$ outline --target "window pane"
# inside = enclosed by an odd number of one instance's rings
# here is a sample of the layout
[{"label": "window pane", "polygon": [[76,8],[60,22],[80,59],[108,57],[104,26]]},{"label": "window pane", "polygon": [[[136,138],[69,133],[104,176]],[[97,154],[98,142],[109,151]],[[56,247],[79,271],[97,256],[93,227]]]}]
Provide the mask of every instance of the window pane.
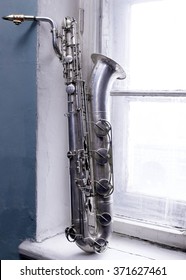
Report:
[{"label": "window pane", "polygon": [[125,97],[113,96],[113,139],[115,186],[115,213],[132,218],[139,219],[166,225],[186,228],[186,98],[154,97]]},{"label": "window pane", "polygon": [[140,102],[136,101],[130,102],[129,115],[128,142],[128,182],[127,191],[138,192],[153,196],[172,198],[186,201],[186,103],[176,102],[159,101],[153,102],[152,101]]},{"label": "window pane", "polygon": [[131,5],[130,29],[129,44],[129,87],[133,89],[154,90],[175,90],[186,89],[186,81],[185,77],[186,71],[186,38],[185,33],[186,19],[185,15],[186,5],[186,1],[180,0],[159,0],[157,1],[137,1],[136,4]]},{"label": "window pane", "polygon": [[104,26],[103,27],[102,50],[105,54],[110,56],[123,66],[127,76],[125,80],[115,84],[115,88],[130,90],[179,90],[186,90],[186,38],[185,34],[186,26],[186,18],[185,14],[186,8],[186,0],[118,0],[104,1],[109,4],[109,13],[104,14],[103,19]]}]

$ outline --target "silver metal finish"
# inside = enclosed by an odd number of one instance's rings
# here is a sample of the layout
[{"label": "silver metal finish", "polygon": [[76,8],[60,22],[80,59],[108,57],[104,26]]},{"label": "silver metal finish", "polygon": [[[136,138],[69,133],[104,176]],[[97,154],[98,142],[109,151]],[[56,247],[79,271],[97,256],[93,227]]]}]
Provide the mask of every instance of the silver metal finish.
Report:
[{"label": "silver metal finish", "polygon": [[106,249],[108,242],[107,240],[112,230],[112,205],[111,195],[113,191],[112,138],[112,131],[109,116],[109,96],[114,79],[125,79],[125,73],[121,67],[115,62],[107,57],[100,54],[94,54],[91,56],[94,66],[87,91],[85,91],[85,84],[82,79],[81,68],[81,53],[79,45],[75,19],[66,16],[59,34],[53,21],[49,18],[41,17],[18,15],[11,15],[3,18],[12,21],[16,24],[19,24],[26,20],[43,21],[49,22],[52,26],[53,46],[55,51],[63,65],[63,74],[66,84],[66,90],[68,106],[68,113],[66,114],[68,119],[69,149],[67,156],[69,159],[71,190],[71,225],[65,231],[68,240],[75,243],[83,250],[90,253],[93,252],[101,253]]},{"label": "silver metal finish", "polygon": [[62,59],[62,55],[60,50],[59,47],[59,40],[58,42],[59,37],[57,27],[55,23],[51,18],[47,17],[43,17],[28,15],[20,15],[16,14],[18,15],[10,15],[2,17],[5,20],[11,21],[17,25],[20,25],[22,22],[27,21],[40,21],[47,22],[51,25],[52,39],[53,47],[55,52],[59,58],[60,59]]}]

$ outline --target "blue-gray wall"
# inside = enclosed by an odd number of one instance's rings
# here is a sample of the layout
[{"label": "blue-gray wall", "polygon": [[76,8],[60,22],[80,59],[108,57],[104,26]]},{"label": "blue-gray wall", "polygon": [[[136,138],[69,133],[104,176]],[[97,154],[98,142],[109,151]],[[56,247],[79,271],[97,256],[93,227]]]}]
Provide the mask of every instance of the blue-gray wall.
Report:
[{"label": "blue-gray wall", "polygon": [[[0,19],[0,259],[18,259],[18,245],[26,238],[34,238],[36,217],[35,208],[36,156],[36,57],[36,24],[27,22],[19,26],[16,26],[10,22]],[[37,14],[37,0],[0,0],[0,16],[16,13]]]}]

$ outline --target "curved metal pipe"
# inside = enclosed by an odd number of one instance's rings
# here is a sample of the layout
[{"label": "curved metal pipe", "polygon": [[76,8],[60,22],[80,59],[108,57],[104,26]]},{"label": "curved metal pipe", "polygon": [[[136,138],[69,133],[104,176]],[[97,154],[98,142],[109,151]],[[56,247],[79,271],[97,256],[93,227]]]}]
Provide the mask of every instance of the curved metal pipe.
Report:
[{"label": "curved metal pipe", "polygon": [[[127,76],[121,66],[111,59],[101,54],[92,54],[91,58],[94,64],[89,84],[89,92],[90,96],[89,101],[89,129],[91,153],[92,168],[93,172],[91,180],[95,186],[95,191],[93,199],[93,207],[94,207],[96,222],[95,234],[91,234],[86,228],[85,237],[83,240],[81,237],[76,239],[76,244],[83,250],[87,252],[101,252],[105,250],[108,242],[107,240],[112,230],[111,214],[112,212],[112,203],[108,185],[111,183],[112,167],[111,135],[109,135],[111,128],[109,121],[110,117],[110,111],[109,104],[111,88],[115,79],[123,79]],[[98,182],[99,192],[96,186]],[[106,195],[103,194],[106,190]],[[101,185],[101,191],[99,190]]]},{"label": "curved metal pipe", "polygon": [[58,31],[57,26],[54,21],[50,18],[48,17],[44,17],[28,15],[20,15],[12,14],[14,15],[10,15],[2,17],[5,20],[11,21],[17,25],[20,25],[22,22],[27,21],[39,21],[48,22],[51,26],[52,38],[52,42],[55,53],[56,53],[60,60],[62,59],[62,54],[59,47],[58,40]]}]

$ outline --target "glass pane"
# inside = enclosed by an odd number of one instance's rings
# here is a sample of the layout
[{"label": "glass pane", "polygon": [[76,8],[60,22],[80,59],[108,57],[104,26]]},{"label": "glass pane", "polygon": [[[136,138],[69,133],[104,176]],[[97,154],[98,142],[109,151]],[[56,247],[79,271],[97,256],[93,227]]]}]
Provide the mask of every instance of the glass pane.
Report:
[{"label": "glass pane", "polygon": [[186,81],[185,77],[186,71],[186,38],[185,33],[186,19],[185,15],[186,5],[186,1],[182,0],[159,0],[157,1],[135,1],[131,6],[129,34],[129,67],[128,88],[136,90],[175,90],[186,89]]},{"label": "glass pane", "polygon": [[160,100],[155,102],[148,101],[144,102],[132,101],[130,103],[129,115],[128,146],[128,182],[127,191],[138,192],[154,196],[171,198],[186,201],[186,102],[165,101]]},{"label": "glass pane", "polygon": [[163,225],[177,227],[186,228],[186,98],[176,97],[172,98],[168,97],[136,97],[112,96],[112,110],[113,116],[112,120],[113,130],[113,148],[115,189],[114,196],[114,208],[115,214],[134,219],[142,220]]},{"label": "glass pane", "polygon": [[119,82],[114,84],[115,89],[122,89],[134,91],[143,90],[173,90],[177,91],[182,90],[186,90],[186,35],[185,37],[186,18],[185,14],[186,8],[186,0],[132,0],[128,1],[118,0],[111,0],[109,1],[103,1],[110,7],[104,11],[103,20],[104,24],[102,34],[102,52],[111,57],[123,66],[127,76],[125,80]]}]

